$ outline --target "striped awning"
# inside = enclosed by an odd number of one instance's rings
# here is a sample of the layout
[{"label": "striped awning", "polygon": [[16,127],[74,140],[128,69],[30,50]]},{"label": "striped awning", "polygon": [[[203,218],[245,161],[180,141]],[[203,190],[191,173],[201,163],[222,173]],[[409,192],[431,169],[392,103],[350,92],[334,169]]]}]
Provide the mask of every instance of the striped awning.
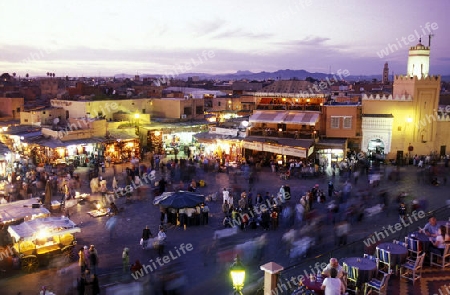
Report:
[{"label": "striped awning", "polygon": [[291,111],[290,113],[289,111],[285,118],[285,123],[288,124],[296,124],[313,126],[318,122],[319,118],[319,113],[313,112],[295,112]]},{"label": "striped awning", "polygon": [[269,111],[254,111],[254,112],[249,118],[249,122],[252,123],[256,122],[261,123],[283,123],[284,119],[286,115],[286,111],[275,111],[271,110]]},{"label": "striped awning", "polygon": [[253,115],[250,116],[249,121],[251,123],[275,123],[294,124],[314,126],[318,122],[320,113],[316,112],[289,111],[281,111],[265,110],[260,111],[254,111]]}]

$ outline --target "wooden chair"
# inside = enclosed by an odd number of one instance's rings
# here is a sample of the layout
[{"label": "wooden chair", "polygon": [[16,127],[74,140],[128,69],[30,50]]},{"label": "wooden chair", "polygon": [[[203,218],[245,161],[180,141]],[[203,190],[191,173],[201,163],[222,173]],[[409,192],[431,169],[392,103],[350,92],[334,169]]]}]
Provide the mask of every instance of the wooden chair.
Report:
[{"label": "wooden chair", "polygon": [[413,286],[416,280],[420,280],[423,266],[423,263],[425,259],[425,253],[423,253],[417,257],[414,263],[410,261],[408,261],[400,267],[400,277],[410,280],[413,282]]},{"label": "wooden chair", "polygon": [[378,247],[376,249],[377,258],[379,259],[379,263],[380,265],[379,270],[384,273],[392,273],[392,268],[391,255],[390,251],[385,250]]},{"label": "wooden chair", "polygon": [[[443,255],[435,254],[437,253],[430,252],[430,266],[436,265],[434,266],[439,266],[442,268],[444,268],[450,266],[450,243],[446,242],[444,250]],[[436,257],[436,260],[434,260],[434,257]]]},{"label": "wooden chair", "polygon": [[371,293],[369,294],[376,293],[382,295],[387,295],[388,282],[391,275],[391,273],[383,273],[382,272],[383,276],[381,280],[375,279],[371,279],[369,282],[365,283],[364,292],[365,295]]},{"label": "wooden chair", "polygon": [[347,275],[347,283],[346,290],[355,294],[358,294],[358,278],[359,270],[357,267],[353,267],[349,266],[345,263],[343,263],[343,267],[344,271]]},{"label": "wooden chair", "polygon": [[412,257],[412,259],[414,259],[418,257],[422,251],[422,246],[419,240],[407,237],[405,237],[405,242],[407,245],[408,252],[408,256]]}]

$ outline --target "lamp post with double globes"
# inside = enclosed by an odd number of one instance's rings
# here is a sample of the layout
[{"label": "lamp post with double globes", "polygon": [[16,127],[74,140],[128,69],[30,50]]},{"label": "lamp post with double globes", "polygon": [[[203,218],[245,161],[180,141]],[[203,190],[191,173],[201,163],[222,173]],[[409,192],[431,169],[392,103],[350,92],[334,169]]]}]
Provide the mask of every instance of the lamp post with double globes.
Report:
[{"label": "lamp post with double globes", "polygon": [[246,271],[240,260],[239,256],[237,255],[233,263],[230,268],[230,275],[232,280],[234,292],[234,294],[243,295],[242,290],[244,286],[245,276]]}]

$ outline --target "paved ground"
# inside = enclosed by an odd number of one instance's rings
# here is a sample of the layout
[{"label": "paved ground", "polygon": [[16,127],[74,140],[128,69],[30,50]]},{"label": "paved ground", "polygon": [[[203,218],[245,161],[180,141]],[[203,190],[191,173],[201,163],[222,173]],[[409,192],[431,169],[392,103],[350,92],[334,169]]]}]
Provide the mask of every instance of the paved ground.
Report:
[{"label": "paved ground", "polygon": [[[158,291],[165,287],[157,284],[159,276],[163,274],[166,278],[171,273],[183,273],[186,279],[184,291],[179,294],[230,294],[231,290],[228,269],[232,259],[232,254],[225,245],[215,245],[213,238],[215,230],[222,229],[221,197],[215,202],[210,202],[211,215],[209,225],[189,227],[185,230],[174,226],[167,229],[168,242],[165,253],[173,253],[165,267],[156,264],[156,268],[139,281],[146,280],[146,294],[164,294]],[[94,205],[89,203],[77,205],[69,210],[71,219],[82,228],[82,233],[77,236],[79,246],[95,244],[98,250],[100,258],[99,272],[100,276],[100,284],[107,294],[121,294],[112,289],[112,285],[121,286],[117,283],[133,283],[131,275],[122,275],[121,253],[124,247],[130,248],[130,262],[139,259],[143,265],[151,265],[151,259],[156,263],[157,253],[154,249],[142,250],[139,245],[142,229],[148,224],[152,232],[156,235],[159,222],[159,207],[152,205],[152,196],[143,200],[125,204],[124,198],[117,199],[118,206],[125,209],[119,215],[112,237],[105,227],[109,217],[92,218],[86,212],[93,209]],[[362,175],[357,184],[353,184],[353,195],[364,192],[371,193],[372,197],[365,199],[368,206],[377,204],[379,189],[387,189],[392,202],[387,211],[363,220],[352,225],[352,230],[348,238],[348,243],[358,241],[377,230],[381,230],[383,225],[394,224],[398,219],[395,198],[401,191],[407,191],[410,196],[405,201],[409,202],[415,197],[428,200],[428,209],[442,207],[449,198],[447,186],[434,187],[427,183],[417,182],[417,168],[410,166],[400,167],[400,181],[389,181],[387,176],[394,167],[388,166],[379,187],[373,188],[368,186],[367,177]],[[339,248],[334,245],[333,225],[326,223],[321,229],[322,240],[313,247],[306,257],[289,258],[280,237],[289,229],[282,227],[275,231],[264,231],[260,228],[239,232],[227,240],[227,244],[236,245],[257,238],[266,232],[269,242],[260,260],[244,261],[248,270],[247,286],[254,285],[262,276],[259,266],[270,261],[276,262],[290,269],[282,275],[288,276],[301,273],[305,266],[300,263],[310,263],[309,257],[336,249],[332,254],[338,257],[345,257],[351,254],[361,256],[363,243],[359,242],[350,247]],[[0,281],[1,294],[35,294],[44,285],[58,294],[72,294],[73,287],[79,275],[79,269],[76,263],[69,265],[61,265],[55,260],[50,265],[31,275],[8,269]],[[255,196],[257,192],[276,194],[282,184],[290,184],[292,198],[286,205],[295,206],[304,192],[317,184],[326,191],[328,181],[333,180],[336,189],[342,188],[344,177],[327,175],[319,178],[282,180],[267,167],[263,167],[251,189]],[[196,170],[196,180],[205,179],[207,186],[198,189],[198,192],[207,195],[221,191],[224,187],[233,188],[236,195],[250,188],[248,181],[241,176],[234,176],[224,173],[206,173],[201,169]],[[86,168],[80,168],[76,171],[84,180],[82,191],[89,192]],[[126,164],[116,166],[119,184],[123,184],[123,177]],[[113,171],[111,167],[103,175],[110,187]],[[178,251],[182,244],[192,244],[192,250],[185,253]],[[141,287],[127,284],[128,294],[140,294],[139,291],[131,291]],[[316,204],[316,209],[321,213],[326,212],[326,204]],[[329,256],[318,258],[326,262]],[[317,231],[313,235],[314,239],[318,236]],[[252,294],[249,288],[246,294]]]}]

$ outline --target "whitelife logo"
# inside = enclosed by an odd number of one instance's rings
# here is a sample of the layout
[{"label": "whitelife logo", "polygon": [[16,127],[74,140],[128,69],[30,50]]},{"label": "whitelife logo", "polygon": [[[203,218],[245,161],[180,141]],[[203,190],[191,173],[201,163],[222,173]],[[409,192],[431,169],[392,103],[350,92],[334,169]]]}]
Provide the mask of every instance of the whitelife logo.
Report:
[{"label": "whitelife logo", "polygon": [[132,277],[136,280],[146,275],[171,262],[177,259],[188,252],[193,251],[193,245],[190,243],[186,244],[182,243],[179,248],[175,246],[173,250],[169,250],[168,255],[161,257],[156,258],[154,262],[152,258],[149,262],[150,264],[143,265],[142,269],[131,274]]},{"label": "whitelife logo", "polygon": [[419,41],[421,37],[432,34],[432,31],[438,30],[438,24],[435,22],[431,23],[427,22],[424,27],[420,26],[420,33],[416,28],[413,33],[414,34],[409,34],[408,37],[402,36],[400,39],[396,38],[397,43],[389,43],[384,49],[380,50],[377,54],[379,58],[383,58],[397,51],[405,46],[407,46],[414,42],[414,43]]}]

